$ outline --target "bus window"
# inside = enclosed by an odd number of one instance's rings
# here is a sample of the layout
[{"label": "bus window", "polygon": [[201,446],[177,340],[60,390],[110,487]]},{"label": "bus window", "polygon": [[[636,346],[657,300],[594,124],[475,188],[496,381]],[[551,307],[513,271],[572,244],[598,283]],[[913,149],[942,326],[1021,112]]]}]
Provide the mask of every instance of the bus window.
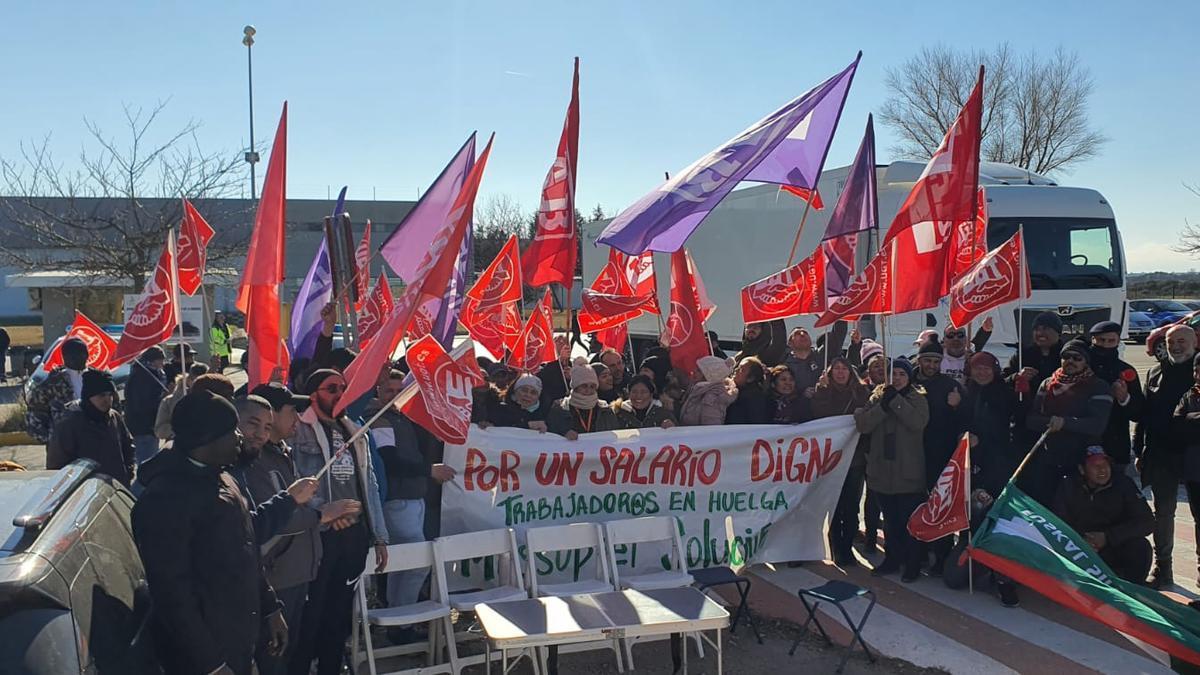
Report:
[{"label": "bus window", "polygon": [[1120,288],[1123,282],[1123,272],[1120,265],[1120,253],[1115,234],[1115,223],[1110,220],[1086,220],[1055,218],[994,218],[989,222],[988,237],[989,248],[995,248],[1011,237],[1018,227],[1022,228],[1028,262],[1032,289],[1069,289]]}]

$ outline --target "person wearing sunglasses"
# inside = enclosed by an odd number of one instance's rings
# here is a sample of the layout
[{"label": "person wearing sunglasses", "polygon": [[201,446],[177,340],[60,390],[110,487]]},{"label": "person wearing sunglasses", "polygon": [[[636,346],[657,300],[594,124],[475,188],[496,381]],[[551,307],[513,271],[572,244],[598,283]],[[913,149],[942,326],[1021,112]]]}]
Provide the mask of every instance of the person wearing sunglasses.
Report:
[{"label": "person wearing sunglasses", "polygon": [[993,327],[993,320],[989,316],[982,323],[969,344],[967,340],[967,329],[963,327],[954,327],[948,324],[942,335],[942,344],[944,352],[940,372],[952,378],[960,385],[965,385],[969,375],[968,361],[973,354],[983,351],[991,335]]},{"label": "person wearing sunglasses", "polygon": [[1082,462],[1086,448],[1100,443],[1114,402],[1109,385],[1095,375],[1091,368],[1091,353],[1087,344],[1081,340],[1072,340],[1064,345],[1060,352],[1060,367],[1041,383],[1025,421],[1028,431],[1037,435],[1049,431],[1044,445],[1034,450],[1034,456],[1018,478],[1018,486],[1043,505],[1050,506],[1063,478]]}]

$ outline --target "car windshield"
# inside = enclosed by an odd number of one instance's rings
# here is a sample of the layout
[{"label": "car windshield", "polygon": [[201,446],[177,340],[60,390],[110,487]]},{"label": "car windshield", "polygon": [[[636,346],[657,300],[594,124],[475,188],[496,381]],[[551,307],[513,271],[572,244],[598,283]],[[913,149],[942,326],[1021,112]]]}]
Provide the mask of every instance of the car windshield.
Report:
[{"label": "car windshield", "polygon": [[1157,305],[1160,311],[1181,312],[1190,312],[1191,310],[1185,305],[1177,301],[1171,300],[1160,300],[1153,303]]},{"label": "car windshield", "polygon": [[1118,288],[1123,285],[1123,272],[1115,222],[1106,219],[1036,218],[991,218],[988,229],[988,248],[995,248],[1009,239],[1021,226],[1028,260],[1032,289],[1071,289]]}]

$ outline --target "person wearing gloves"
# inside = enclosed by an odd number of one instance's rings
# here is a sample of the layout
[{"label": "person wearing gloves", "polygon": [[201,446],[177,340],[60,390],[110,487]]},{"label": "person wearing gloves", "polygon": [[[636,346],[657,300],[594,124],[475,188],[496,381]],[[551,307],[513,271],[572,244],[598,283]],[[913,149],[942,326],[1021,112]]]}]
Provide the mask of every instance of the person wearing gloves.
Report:
[{"label": "person wearing gloves", "polygon": [[929,409],[924,390],[913,382],[913,368],[906,359],[894,359],[891,364],[891,383],[877,386],[865,406],[854,412],[856,426],[861,433],[872,434],[867,455],[866,482],[868,490],[874,493],[883,512],[886,545],[884,561],[871,572],[876,575],[884,575],[902,571],[901,581],[908,583],[919,578],[923,547],[908,533],[907,526],[910,515],[926,499],[924,445],[923,434],[929,419]]},{"label": "person wearing gloves", "polygon": [[680,424],[685,426],[708,425],[724,425],[727,408],[738,398],[738,388],[731,377],[733,365],[731,360],[723,360],[714,356],[705,356],[697,359],[697,368],[703,379],[692,384],[685,397],[679,415]]},{"label": "person wearing gloves", "polygon": [[546,422],[549,431],[563,436],[569,440],[576,440],[579,434],[619,429],[620,425],[612,409],[605,405],[600,404],[597,392],[598,386],[598,378],[595,370],[580,356],[570,370],[570,394],[554,402],[548,411]]},{"label": "person wearing gloves", "polygon": [[654,382],[649,376],[638,374],[630,380],[628,388],[629,394],[627,398],[614,402],[612,408],[622,429],[645,428],[670,428],[676,425],[674,417],[657,398]]},{"label": "person wearing gloves", "polygon": [[1095,376],[1090,366],[1091,352],[1083,340],[1072,340],[1059,349],[1061,366],[1040,384],[1025,420],[1026,430],[1038,435],[1048,431],[1044,445],[1038,449],[1018,478],[1018,486],[1034,499],[1047,506],[1051,505],[1062,479],[1083,461],[1085,448],[1101,443],[1113,403],[1109,385]]}]

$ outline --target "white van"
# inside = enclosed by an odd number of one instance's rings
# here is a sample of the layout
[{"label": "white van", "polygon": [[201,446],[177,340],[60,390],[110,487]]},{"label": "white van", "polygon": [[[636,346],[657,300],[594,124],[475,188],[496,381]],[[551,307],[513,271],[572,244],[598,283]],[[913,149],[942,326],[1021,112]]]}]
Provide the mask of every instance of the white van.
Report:
[{"label": "white van", "polygon": [[[1023,225],[1033,293],[1024,303],[1022,316],[1018,318],[1015,305],[992,312],[996,328],[987,348],[1004,361],[1016,346],[1018,324],[1029,334],[1034,316],[1043,311],[1053,311],[1062,319],[1066,335],[1084,334],[1095,323],[1106,320],[1126,323],[1126,298],[1124,252],[1112,209],[1103,195],[1091,188],[1059,186],[1050,179],[1011,165],[983,162],[979,179],[986,188],[989,212],[988,247],[994,249]],[[742,328],[740,293],[741,287],[784,268],[805,203],[771,185],[760,185],[731,192],[689,239],[686,246],[693,256],[708,292],[719,308],[707,325],[723,342],[738,343]],[[886,229],[924,167],[924,163],[901,161],[877,167],[881,228]],[[916,335],[926,327],[940,331],[948,322],[948,306],[886,318],[888,353],[909,354]],[[819,187],[826,209],[810,211],[796,252],[796,261],[810,254],[818,244],[848,172],[849,166],[823,172]],[[608,222],[600,221],[584,225],[584,280],[589,285],[606,262],[609,249],[592,245]],[[654,255],[661,303],[668,306],[670,255]],[[629,324],[634,339],[657,339],[659,324],[654,316],[646,315]],[[865,335],[880,335],[877,317],[861,326]],[[859,270],[875,247],[873,243],[859,246]],[[812,326],[815,316],[790,318],[786,324]]]}]

